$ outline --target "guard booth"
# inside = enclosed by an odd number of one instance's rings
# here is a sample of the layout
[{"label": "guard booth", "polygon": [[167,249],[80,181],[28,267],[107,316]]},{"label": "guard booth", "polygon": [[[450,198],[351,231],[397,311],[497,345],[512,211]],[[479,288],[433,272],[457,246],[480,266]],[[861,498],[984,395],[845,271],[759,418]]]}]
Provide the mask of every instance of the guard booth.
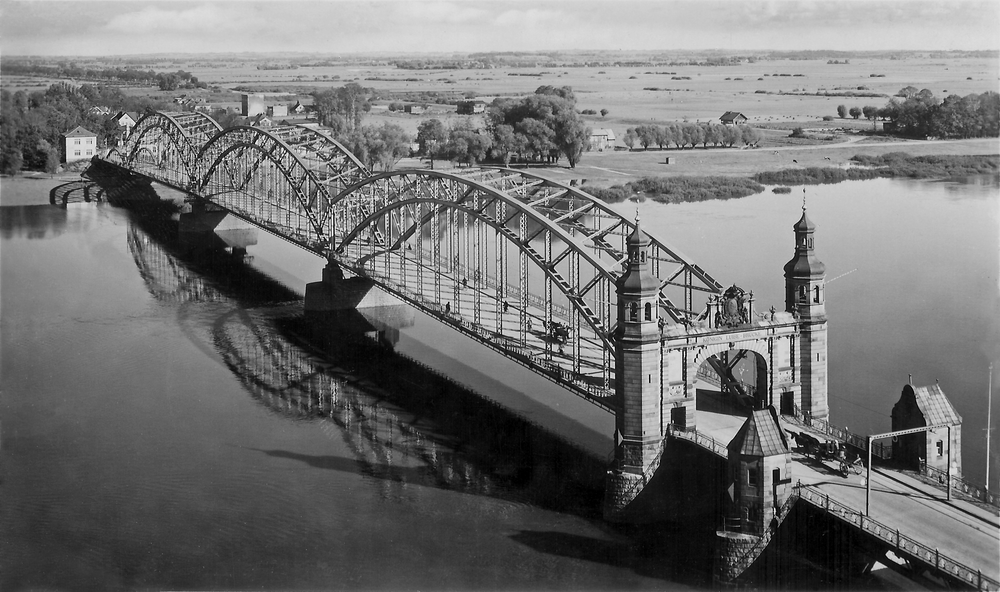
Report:
[{"label": "guard booth", "polygon": [[922,462],[926,462],[926,467],[947,473],[949,456],[952,462],[951,473],[952,477],[961,477],[961,427],[962,419],[938,384],[917,387],[907,384],[903,389],[900,398],[891,411],[892,431],[896,431],[931,426],[941,426],[931,430],[895,437],[892,446],[892,455],[894,460],[909,469],[920,470]]},{"label": "guard booth", "polygon": [[791,453],[787,438],[780,426],[775,408],[770,407],[753,411],[728,447],[729,477],[730,524],[738,524],[741,532],[761,537],[770,527],[780,508],[791,492]]}]

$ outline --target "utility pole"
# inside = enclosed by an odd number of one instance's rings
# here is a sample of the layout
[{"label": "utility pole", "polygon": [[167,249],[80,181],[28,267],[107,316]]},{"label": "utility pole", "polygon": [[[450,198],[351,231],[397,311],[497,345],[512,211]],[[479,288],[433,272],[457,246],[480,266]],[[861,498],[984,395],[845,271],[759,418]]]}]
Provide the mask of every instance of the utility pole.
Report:
[{"label": "utility pole", "polygon": [[989,377],[987,397],[988,401],[988,409],[986,433],[986,471],[985,488],[987,492],[989,492],[990,484],[989,474],[990,466],[990,438],[992,429],[991,424],[992,375],[993,365],[991,361],[989,368]]}]

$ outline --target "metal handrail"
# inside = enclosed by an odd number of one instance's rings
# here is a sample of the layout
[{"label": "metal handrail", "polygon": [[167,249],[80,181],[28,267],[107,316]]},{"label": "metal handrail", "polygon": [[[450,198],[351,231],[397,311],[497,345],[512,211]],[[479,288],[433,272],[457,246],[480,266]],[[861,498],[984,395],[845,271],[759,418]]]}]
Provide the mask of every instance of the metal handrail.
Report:
[{"label": "metal handrail", "polygon": [[[953,490],[958,491],[978,501],[1000,508],[1000,495],[988,491],[983,487],[968,482],[957,476],[951,476],[951,486]],[[919,474],[930,478],[934,481],[935,485],[944,485],[947,481],[949,472],[927,465],[926,461],[922,461],[920,467]]]},{"label": "metal handrail", "polygon": [[[804,413],[797,405],[793,405],[793,415],[783,415],[783,417],[791,419],[802,426],[811,428],[842,441],[861,450],[867,450],[867,437],[856,434],[846,429],[832,424],[825,419],[811,417],[809,413]],[[891,445],[873,443],[872,455],[883,460],[889,460],[893,457]]]},{"label": "metal handrail", "polygon": [[795,487],[799,497],[819,509],[887,543],[894,545],[896,554],[904,553],[918,561],[980,590],[1000,591],[1000,581],[981,574],[981,570],[971,568],[907,536],[900,533],[899,529],[893,529],[835,500],[831,500],[828,494],[822,493],[814,487],[798,482]]}]

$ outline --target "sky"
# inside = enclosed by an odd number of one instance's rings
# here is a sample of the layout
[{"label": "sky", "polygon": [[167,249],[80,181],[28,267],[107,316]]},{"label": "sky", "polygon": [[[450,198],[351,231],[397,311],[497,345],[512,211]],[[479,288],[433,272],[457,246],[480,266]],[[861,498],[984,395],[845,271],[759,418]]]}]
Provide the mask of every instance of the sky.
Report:
[{"label": "sky", "polygon": [[487,2],[476,0],[281,0],[260,2],[105,0],[49,1],[0,0],[0,55],[120,55],[158,53],[250,52],[385,53],[584,50],[985,50],[1000,50],[1000,0],[879,0],[492,0]]}]

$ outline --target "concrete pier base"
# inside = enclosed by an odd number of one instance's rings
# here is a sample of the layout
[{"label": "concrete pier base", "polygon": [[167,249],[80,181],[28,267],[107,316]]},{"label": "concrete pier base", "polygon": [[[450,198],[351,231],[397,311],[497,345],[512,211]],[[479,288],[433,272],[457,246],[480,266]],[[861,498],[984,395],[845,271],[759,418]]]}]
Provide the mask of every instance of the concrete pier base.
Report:
[{"label": "concrete pier base", "polygon": [[324,268],[322,281],[307,284],[306,288],[304,309],[306,313],[341,311],[377,307],[388,307],[402,304],[399,300],[378,288],[372,280],[362,277],[354,277],[346,278],[339,267],[331,263]]}]

